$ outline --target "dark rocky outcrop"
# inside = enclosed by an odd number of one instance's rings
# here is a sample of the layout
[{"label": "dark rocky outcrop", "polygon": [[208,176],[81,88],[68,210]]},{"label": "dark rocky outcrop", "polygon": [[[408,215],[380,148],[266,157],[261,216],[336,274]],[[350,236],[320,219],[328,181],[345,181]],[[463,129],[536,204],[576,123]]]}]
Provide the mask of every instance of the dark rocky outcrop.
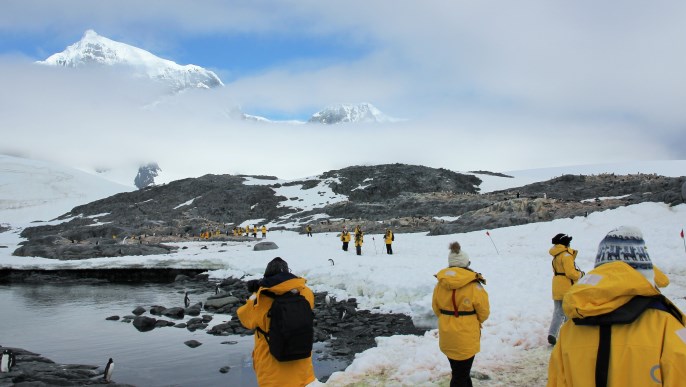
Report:
[{"label": "dark rocky outcrop", "polygon": [[120,384],[113,381],[108,382],[103,379],[104,370],[97,366],[92,365],[64,364],[57,363],[40,355],[20,348],[4,347],[0,347],[2,350],[9,349],[15,354],[16,364],[10,372],[0,373],[0,386],[81,386],[85,385],[118,387],[131,386],[127,384]]},{"label": "dark rocky outcrop", "polygon": [[[21,256],[38,256],[57,259],[77,259],[126,255],[173,254],[176,248],[169,244],[184,241],[199,241],[201,233],[212,231],[212,241],[256,241],[250,237],[233,237],[228,225],[258,219],[281,226],[271,227],[271,231],[282,228],[301,230],[303,225],[313,224],[313,232],[339,231],[343,225],[360,224],[367,233],[383,232],[385,228],[392,227],[396,233],[425,231],[433,235],[504,227],[565,217],[584,216],[593,212],[649,201],[673,204],[682,203],[682,189],[686,178],[671,178],[649,174],[621,175],[610,174],[592,175],[564,175],[553,179],[503,191],[479,194],[479,177],[453,172],[445,169],[401,164],[388,164],[372,166],[356,166],[330,171],[310,179],[285,183],[271,182],[272,177],[260,177],[264,184],[242,184],[249,176],[208,175],[116,195],[76,207],[58,218],[64,222],[56,225],[28,227],[20,235],[27,239],[13,254]],[[297,197],[287,198],[275,193],[283,186],[298,187],[311,195],[315,189],[321,198],[319,207],[307,210],[282,205],[287,200],[297,203]],[[336,195],[345,195],[349,200],[339,201],[325,195],[331,191]],[[499,178],[508,179],[505,175],[478,171]]]}]

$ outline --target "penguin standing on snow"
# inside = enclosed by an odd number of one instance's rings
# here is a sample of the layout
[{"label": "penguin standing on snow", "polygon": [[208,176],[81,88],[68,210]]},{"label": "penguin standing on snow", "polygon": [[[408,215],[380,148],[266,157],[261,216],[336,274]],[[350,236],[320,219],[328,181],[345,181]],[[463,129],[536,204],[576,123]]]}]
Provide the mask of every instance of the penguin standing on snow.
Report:
[{"label": "penguin standing on snow", "polygon": [[15,357],[13,352],[8,349],[5,349],[0,356],[0,372],[10,372],[15,363]]},{"label": "penguin standing on snow", "polygon": [[111,380],[114,367],[114,363],[112,358],[109,358],[109,360],[105,368],[104,375],[103,377],[106,382],[110,382]]},{"label": "penguin standing on snow", "polygon": [[187,309],[190,305],[190,299],[188,295],[188,293],[186,290],[184,297],[184,304]]}]

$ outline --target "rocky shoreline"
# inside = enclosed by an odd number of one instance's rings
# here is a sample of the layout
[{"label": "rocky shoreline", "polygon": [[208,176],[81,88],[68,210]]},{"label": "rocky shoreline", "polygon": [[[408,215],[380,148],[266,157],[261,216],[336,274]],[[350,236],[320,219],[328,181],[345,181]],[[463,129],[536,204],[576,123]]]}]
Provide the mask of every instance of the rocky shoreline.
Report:
[{"label": "rocky shoreline", "polygon": [[[200,329],[205,330],[214,319],[220,318],[222,322],[211,327],[206,333],[217,336],[250,335],[254,333],[244,328],[237,318],[236,311],[250,295],[246,287],[246,283],[240,279],[228,278],[216,283],[209,280],[206,274],[199,274],[195,276],[178,275],[174,282],[169,284],[170,290],[179,293],[179,301],[183,300],[185,292],[194,300],[193,304],[176,306],[154,305],[147,307],[139,305],[132,305],[132,314],[124,316],[106,316],[108,320],[130,323],[138,330],[143,332],[166,327],[182,328],[192,332]],[[353,298],[342,300],[333,299],[325,293],[315,293],[315,342],[324,342],[327,349],[326,356],[350,363],[355,354],[375,346],[375,337],[403,334],[422,335],[428,329],[415,327],[410,316],[402,314],[375,313],[371,311],[358,309],[357,300]],[[204,301],[197,301],[199,296]]]},{"label": "rocky shoreline", "polygon": [[29,386],[33,387],[46,386],[78,386],[82,385],[120,387],[132,386],[128,384],[120,384],[113,381],[105,381],[104,376],[104,366],[57,363],[40,355],[20,348],[0,346],[0,352],[7,349],[13,352],[16,360],[15,365],[10,371],[0,373],[0,387],[17,386]]},{"label": "rocky shoreline", "polygon": [[[236,315],[236,311],[250,295],[243,280],[234,278],[226,278],[222,280],[210,279],[208,275],[187,271],[183,274],[176,270],[174,281],[166,283],[170,292],[177,293],[179,302],[175,305],[131,305],[131,314],[122,316],[114,315],[103,315],[104,323],[129,323],[140,332],[147,332],[156,329],[183,329],[189,332],[205,330],[207,334],[219,336],[246,335],[254,333],[242,327]],[[403,314],[388,314],[359,309],[355,299],[336,300],[324,293],[315,293],[315,341],[324,344],[322,350],[316,350],[320,359],[330,359],[350,364],[357,353],[376,346],[376,337],[404,334],[422,335],[427,329],[415,327],[410,317]],[[62,365],[22,349],[13,349],[17,355],[17,366],[12,372],[0,374],[0,386],[24,384],[28,386],[51,385],[95,385],[106,384],[102,378],[103,368],[89,365]],[[75,273],[45,272],[34,270],[21,273],[9,273],[13,283],[83,284],[97,286],[107,286],[108,280],[103,272],[91,277],[78,277]],[[184,343],[191,348],[202,345],[202,339],[194,340],[190,338]],[[167,278],[171,274],[159,269],[155,273],[161,278]],[[112,273],[111,281],[121,277],[121,273]],[[138,276],[153,279],[153,273]],[[208,329],[211,321],[222,321]],[[191,302],[184,305],[186,295]],[[231,372],[219,368],[218,372]],[[119,385],[112,382],[107,385]]]}]

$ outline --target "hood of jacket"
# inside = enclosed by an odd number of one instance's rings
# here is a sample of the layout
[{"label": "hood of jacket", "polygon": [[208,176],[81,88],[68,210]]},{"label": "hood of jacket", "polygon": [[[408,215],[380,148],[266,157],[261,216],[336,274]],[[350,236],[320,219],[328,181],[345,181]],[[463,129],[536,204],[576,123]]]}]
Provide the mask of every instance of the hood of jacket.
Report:
[{"label": "hood of jacket", "polygon": [[305,288],[306,281],[304,278],[298,277],[290,273],[279,273],[269,277],[262,278],[260,291],[267,290],[277,295],[283,294],[293,289],[299,290],[297,291],[302,293],[302,289]]},{"label": "hood of jacket", "polygon": [[625,304],[635,296],[654,296],[660,293],[642,274],[624,262],[616,261],[599,266],[584,276],[563,296],[563,312],[570,318],[582,318],[601,315],[611,312]]},{"label": "hood of jacket", "polygon": [[439,286],[449,289],[458,289],[472,282],[477,281],[483,284],[487,283],[480,273],[475,272],[470,269],[457,267],[449,267],[442,270],[434,276],[438,279]]},{"label": "hood of jacket", "polygon": [[554,257],[565,251],[571,255],[576,258],[577,252],[578,251],[568,247],[561,244],[557,244],[550,248],[549,253],[550,255]]}]

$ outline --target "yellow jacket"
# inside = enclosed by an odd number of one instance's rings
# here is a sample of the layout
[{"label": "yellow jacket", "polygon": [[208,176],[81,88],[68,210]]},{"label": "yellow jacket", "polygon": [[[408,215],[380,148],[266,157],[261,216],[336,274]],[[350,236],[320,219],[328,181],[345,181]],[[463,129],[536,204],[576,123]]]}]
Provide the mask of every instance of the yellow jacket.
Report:
[{"label": "yellow jacket", "polygon": [[[270,354],[267,341],[261,333],[255,332],[254,337],[253,366],[259,387],[298,387],[307,385],[315,380],[313,365],[311,357],[306,359],[280,362]],[[284,294],[292,289],[297,289],[309,302],[314,308],[314,293],[305,285],[306,280],[288,273],[281,273],[263,280],[263,284],[268,286],[262,287],[248,299],[246,303],[237,310],[238,317],[242,325],[248,329],[254,330],[258,327],[268,333],[270,320],[267,314],[272,305],[273,299],[260,293],[264,290],[268,290],[278,295]]]},{"label": "yellow jacket", "polygon": [[[611,343],[607,387],[683,386],[686,379],[686,329],[681,321],[666,311],[648,307],[632,323],[611,325]],[[661,293],[639,272],[622,261],[603,264],[590,272],[563,297],[563,307],[565,314],[571,319],[585,318],[607,314],[624,305],[635,296],[657,296]],[[548,372],[548,386],[594,386],[599,336],[599,327],[595,325],[577,325],[575,321],[569,319],[561,328],[559,338],[551,354]]]},{"label": "yellow jacket", "polygon": [[340,240],[343,242],[350,242],[351,238],[351,236],[349,232],[346,231],[341,233]]},{"label": "yellow jacket", "polygon": [[556,244],[549,250],[549,254],[553,256],[552,265],[554,273],[552,281],[552,296],[553,300],[562,300],[563,296],[576,281],[578,281],[581,276],[581,272],[576,268],[575,261],[578,252],[575,250],[560,244]]},{"label": "yellow jacket", "polygon": [[[467,269],[456,267],[449,267],[440,271],[436,276],[438,282],[434,288],[432,300],[432,309],[438,318],[439,340],[439,346],[441,350],[449,359],[458,360],[464,360],[472,357],[480,351],[481,324],[489,317],[490,309],[488,294],[481,284],[485,282],[479,273]],[[467,314],[456,317],[452,314],[445,314],[451,312],[455,313],[455,305],[458,312]]]},{"label": "yellow jacket", "polygon": [[362,246],[363,244],[363,234],[361,233],[357,234],[355,234],[354,243],[356,247],[358,246]]},{"label": "yellow jacket", "polygon": [[386,244],[392,244],[393,240],[393,234],[390,230],[386,232],[384,237],[385,243]]},{"label": "yellow jacket", "polygon": [[267,233],[267,229],[266,226],[262,226],[261,229],[261,233],[265,234]]}]

